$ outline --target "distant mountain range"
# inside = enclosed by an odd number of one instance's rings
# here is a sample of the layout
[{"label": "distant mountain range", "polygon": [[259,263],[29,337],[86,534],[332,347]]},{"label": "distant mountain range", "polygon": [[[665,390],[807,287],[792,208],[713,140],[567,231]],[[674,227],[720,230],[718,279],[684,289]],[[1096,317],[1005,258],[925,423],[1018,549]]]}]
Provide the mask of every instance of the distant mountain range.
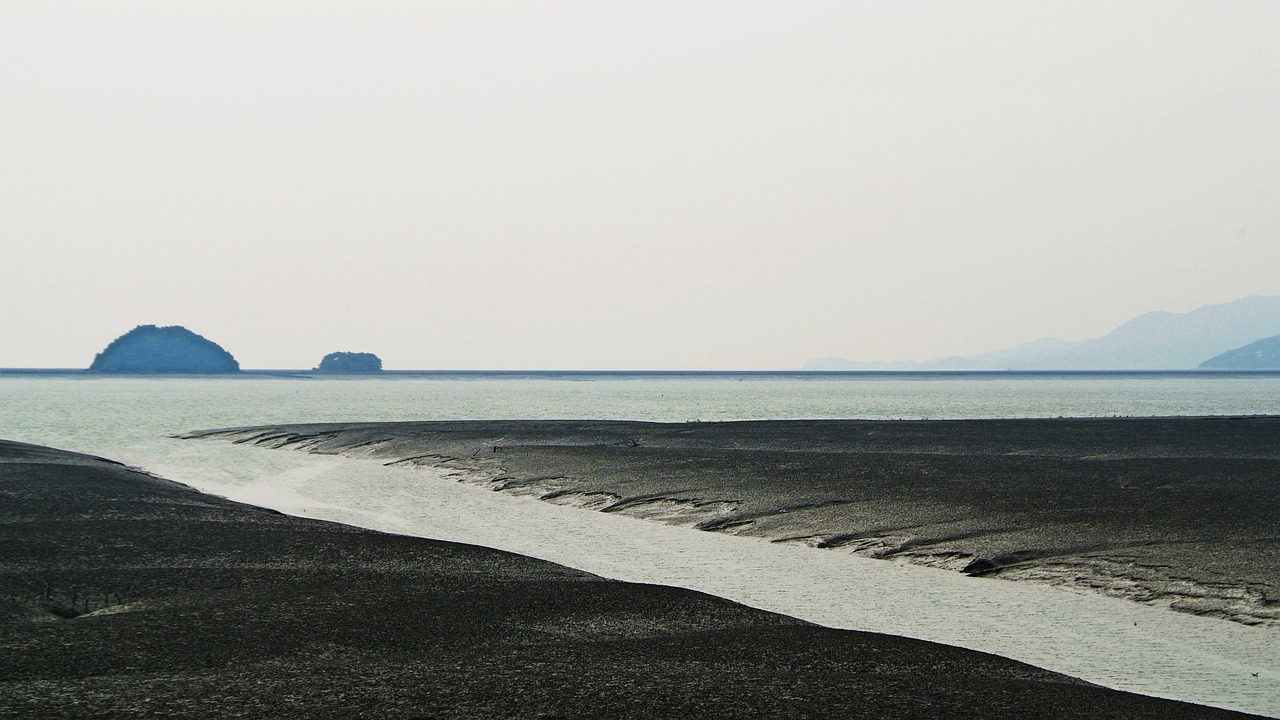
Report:
[{"label": "distant mountain range", "polygon": [[[1171,370],[1195,369],[1220,355],[1262,339],[1280,335],[1280,297],[1252,296],[1229,302],[1207,306],[1186,313],[1150,312],[1132,319],[1101,338],[1072,342],[1049,337],[982,355],[945,357],[924,362],[860,362],[837,358],[824,358],[806,362],[801,369],[808,370]],[[1227,369],[1222,365],[1204,365],[1208,368]]]},{"label": "distant mountain range", "polygon": [[1263,370],[1280,369],[1280,335],[1256,341],[1240,348],[1235,349],[1214,357],[1200,364],[1200,368],[1209,369],[1252,370]]}]

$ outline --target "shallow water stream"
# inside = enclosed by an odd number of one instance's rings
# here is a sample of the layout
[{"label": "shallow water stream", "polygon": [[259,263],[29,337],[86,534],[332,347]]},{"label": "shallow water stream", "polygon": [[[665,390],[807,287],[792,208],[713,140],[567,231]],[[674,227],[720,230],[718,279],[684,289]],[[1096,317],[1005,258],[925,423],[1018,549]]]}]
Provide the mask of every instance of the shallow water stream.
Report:
[{"label": "shallow water stream", "polygon": [[192,447],[170,457],[150,459],[146,467],[213,493],[295,514],[399,533],[489,546],[545,559],[612,578],[687,587],[829,626],[905,635],[995,653],[1121,689],[1280,716],[1280,632],[1142,606],[1132,602],[1031,584],[970,577],[956,573],[861,557],[837,551],[776,544],[557,505],[491,491],[447,478],[434,468],[388,467],[378,462],[235,445],[212,439],[180,441]]}]

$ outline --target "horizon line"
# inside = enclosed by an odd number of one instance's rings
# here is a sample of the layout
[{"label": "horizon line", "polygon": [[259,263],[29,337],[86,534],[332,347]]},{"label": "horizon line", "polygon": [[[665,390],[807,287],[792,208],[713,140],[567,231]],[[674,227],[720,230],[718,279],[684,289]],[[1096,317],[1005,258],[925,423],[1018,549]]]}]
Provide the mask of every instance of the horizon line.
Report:
[{"label": "horizon line", "polygon": [[375,378],[384,376],[515,375],[551,376],[558,375],[751,376],[893,376],[1090,375],[1280,375],[1280,369],[1225,369],[1203,368],[1138,369],[1010,369],[1003,370],[977,369],[925,370],[917,369],[869,370],[743,369],[421,369],[388,369],[372,372],[321,372],[314,369],[264,368],[243,369],[233,373],[139,372],[108,372],[92,371],[86,368],[18,368],[0,368],[0,374],[19,375],[50,375],[57,374],[123,377],[234,377],[247,375],[345,377]]}]

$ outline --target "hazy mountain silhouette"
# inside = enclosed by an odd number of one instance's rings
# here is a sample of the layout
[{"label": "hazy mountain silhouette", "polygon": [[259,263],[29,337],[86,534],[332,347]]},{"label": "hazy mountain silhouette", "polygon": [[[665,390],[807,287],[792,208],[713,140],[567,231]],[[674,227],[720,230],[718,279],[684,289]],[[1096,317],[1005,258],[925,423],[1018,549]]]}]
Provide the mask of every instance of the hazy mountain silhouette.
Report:
[{"label": "hazy mountain silhouette", "polygon": [[1182,314],[1155,312],[1145,314],[1131,320],[1105,336],[1046,358],[1053,368],[1078,369],[1194,369],[1207,359],[1259,339],[1280,334],[1280,297],[1251,296],[1227,303],[1207,306]]},{"label": "hazy mountain silhouette", "polygon": [[1231,370],[1280,370],[1280,335],[1265,338],[1216,356],[1200,364],[1199,368]]},{"label": "hazy mountain silhouette", "polygon": [[955,356],[928,361],[920,364],[919,370],[981,370],[1004,369],[1023,369],[1030,365],[1040,362],[1081,345],[1089,341],[1069,341],[1053,338],[1043,338],[1006,349],[973,356]]},{"label": "hazy mountain silhouette", "polygon": [[1207,306],[1185,313],[1151,312],[1132,319],[1101,338],[1074,342],[1048,338],[981,355],[940,358],[921,363],[867,363],[831,358],[805,363],[804,370],[1168,370],[1195,369],[1209,359],[1262,338],[1280,335],[1280,297],[1251,296],[1230,302]]}]

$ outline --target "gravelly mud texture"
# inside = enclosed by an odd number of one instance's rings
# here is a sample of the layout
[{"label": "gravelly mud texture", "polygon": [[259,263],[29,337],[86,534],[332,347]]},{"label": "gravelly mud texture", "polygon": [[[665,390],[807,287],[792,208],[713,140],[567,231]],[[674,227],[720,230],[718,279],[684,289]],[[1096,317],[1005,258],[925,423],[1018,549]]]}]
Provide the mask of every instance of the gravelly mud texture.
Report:
[{"label": "gravelly mud texture", "polygon": [[1240,418],[1119,418],[939,421],[766,421],[680,424],[602,421],[476,421],[284,426],[192,433],[275,447],[377,457],[386,462],[436,465],[456,472],[458,479],[561,503],[786,542],[798,542],[985,575],[1064,585],[1247,624],[1280,624],[1280,417]]},{"label": "gravelly mud texture", "polygon": [[1244,717],[1234,713],[1108,690],[1002,658],[898,637],[826,629],[686,590],[611,581],[549,563],[489,549],[392,535],[288,516],[212,497],[102,459],[0,440],[0,717],[274,717],[604,718],[629,717],[1206,718]]}]

